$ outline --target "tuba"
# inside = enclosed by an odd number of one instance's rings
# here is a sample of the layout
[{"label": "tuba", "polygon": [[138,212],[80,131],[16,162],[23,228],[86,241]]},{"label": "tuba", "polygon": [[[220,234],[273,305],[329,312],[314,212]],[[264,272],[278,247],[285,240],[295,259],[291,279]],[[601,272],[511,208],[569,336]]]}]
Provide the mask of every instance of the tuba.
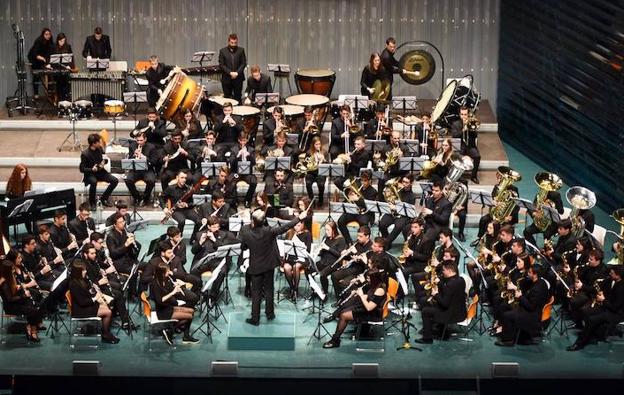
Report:
[{"label": "tuba", "polygon": [[444,188],[445,197],[452,203],[452,211],[455,212],[465,203],[468,197],[468,190],[467,186],[459,181],[464,172],[473,169],[473,162],[471,158],[467,156],[463,156],[450,161],[452,166],[446,178],[446,182]]},{"label": "tuba", "polygon": [[585,228],[585,222],[579,214],[579,210],[588,210],[595,206],[596,202],[596,197],[593,191],[580,186],[570,187],[566,192],[566,199],[573,208],[570,217],[572,224],[572,232],[575,238],[579,238],[583,235]]},{"label": "tuba", "polygon": [[494,204],[490,209],[489,213],[493,220],[499,224],[504,222],[506,217],[510,216],[516,205],[516,203],[513,199],[517,197],[515,192],[509,189],[512,184],[522,179],[520,173],[506,166],[500,166],[497,170],[501,177],[499,184],[497,185],[498,193],[494,199]]},{"label": "tuba", "polygon": [[562,179],[557,175],[553,173],[543,172],[535,174],[534,181],[538,185],[539,189],[534,201],[534,205],[536,209],[533,214],[533,222],[540,231],[544,231],[551,225],[551,220],[544,214],[542,206],[545,204],[553,204],[547,198],[548,192],[560,190],[562,183]]}]

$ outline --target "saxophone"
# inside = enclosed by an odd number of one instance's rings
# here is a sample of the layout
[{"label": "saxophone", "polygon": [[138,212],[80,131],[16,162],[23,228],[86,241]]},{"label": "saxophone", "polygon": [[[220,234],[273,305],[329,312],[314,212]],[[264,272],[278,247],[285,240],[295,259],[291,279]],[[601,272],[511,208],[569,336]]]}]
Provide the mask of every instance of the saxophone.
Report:
[{"label": "saxophone", "polygon": [[468,190],[467,186],[459,181],[464,172],[473,169],[473,163],[471,158],[467,156],[464,156],[459,158],[451,160],[451,168],[446,178],[446,182],[444,188],[445,197],[452,203],[452,211],[456,212],[460,207],[464,205],[468,197]]},{"label": "saxophone", "polygon": [[517,197],[514,191],[510,190],[509,188],[513,183],[521,180],[522,178],[518,172],[506,166],[499,166],[497,171],[501,179],[497,186],[498,190],[498,193],[494,199],[494,204],[490,209],[489,215],[498,223],[504,222],[506,217],[510,216],[517,203],[512,199]]},{"label": "saxophone", "polygon": [[403,267],[405,264],[407,259],[406,254],[409,249],[409,244],[414,234],[410,234],[403,244],[402,251],[401,255],[398,257],[398,261]]},{"label": "saxophone", "polygon": [[545,231],[551,224],[551,220],[544,214],[543,205],[547,204],[552,205],[551,201],[547,199],[547,192],[556,191],[562,187],[562,179],[557,175],[553,173],[543,172],[535,174],[534,181],[538,185],[539,189],[534,201],[534,205],[536,209],[533,214],[533,222],[541,232]]}]

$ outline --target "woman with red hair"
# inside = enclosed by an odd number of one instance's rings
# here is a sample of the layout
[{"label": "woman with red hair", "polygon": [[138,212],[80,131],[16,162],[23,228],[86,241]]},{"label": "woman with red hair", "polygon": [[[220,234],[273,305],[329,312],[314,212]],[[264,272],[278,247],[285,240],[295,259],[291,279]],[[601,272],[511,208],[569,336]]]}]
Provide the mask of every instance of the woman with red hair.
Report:
[{"label": "woman with red hair", "polygon": [[29,176],[27,167],[23,164],[17,164],[14,169],[7,183],[6,188],[6,196],[10,199],[16,198],[23,197],[25,192],[32,189],[32,182]]}]

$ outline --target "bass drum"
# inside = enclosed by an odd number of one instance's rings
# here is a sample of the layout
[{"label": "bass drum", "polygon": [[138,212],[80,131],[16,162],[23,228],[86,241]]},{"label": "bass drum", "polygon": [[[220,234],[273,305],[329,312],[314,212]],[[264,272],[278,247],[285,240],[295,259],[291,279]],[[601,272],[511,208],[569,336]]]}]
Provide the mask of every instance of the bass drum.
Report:
[{"label": "bass drum", "polygon": [[335,82],[336,76],[334,71],[327,69],[300,69],[295,74],[295,80],[299,94],[315,94],[330,97]]},{"label": "bass drum", "polygon": [[473,80],[473,76],[469,74],[463,77],[458,83],[454,98],[453,99],[459,107],[466,106],[471,113],[473,113],[477,111],[480,100],[480,94],[474,87]]},{"label": "bass drum", "polygon": [[160,112],[165,120],[174,120],[179,114],[183,114],[186,110],[190,110],[196,114],[199,106],[202,95],[202,86],[182,72],[177,72],[167,85],[156,105],[156,110]]},{"label": "bass drum", "polygon": [[459,119],[459,105],[453,99],[455,96],[458,84],[456,80],[451,80],[441,94],[431,114],[431,119],[432,123],[443,128],[450,128],[450,125],[457,119]]}]

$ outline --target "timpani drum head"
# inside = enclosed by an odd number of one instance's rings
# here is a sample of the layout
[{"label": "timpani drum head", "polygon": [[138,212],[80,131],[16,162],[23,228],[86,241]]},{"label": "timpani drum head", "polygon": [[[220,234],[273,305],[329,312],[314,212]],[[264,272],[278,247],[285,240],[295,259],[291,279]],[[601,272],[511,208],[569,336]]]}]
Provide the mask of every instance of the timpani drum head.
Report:
[{"label": "timpani drum head", "polygon": [[[303,114],[304,110],[303,106],[285,104],[285,105],[278,106],[283,109],[285,117],[286,116],[290,116],[289,117]],[[272,113],[274,108],[277,106],[272,106],[267,109],[268,113]]]},{"label": "timpani drum head", "polygon": [[247,106],[242,105],[240,106],[234,106],[233,109],[233,113],[234,115],[243,116],[243,117],[248,116],[255,115],[260,113],[260,109],[256,108],[257,107]]},{"label": "timpani drum head", "polygon": [[335,72],[331,70],[327,69],[299,69],[296,73],[296,74],[307,77],[318,78],[330,77],[335,74]]},{"label": "timpani drum head", "polygon": [[329,98],[325,96],[314,94],[299,94],[301,95],[296,95],[286,98],[286,103],[293,105],[301,106],[305,107],[306,106],[310,106],[315,107],[327,104],[329,102]]},{"label": "timpani drum head", "polygon": [[222,107],[227,102],[231,103],[232,106],[236,106],[239,104],[237,100],[229,98],[226,98],[222,96],[212,96],[208,99],[212,102],[217,104]]}]

